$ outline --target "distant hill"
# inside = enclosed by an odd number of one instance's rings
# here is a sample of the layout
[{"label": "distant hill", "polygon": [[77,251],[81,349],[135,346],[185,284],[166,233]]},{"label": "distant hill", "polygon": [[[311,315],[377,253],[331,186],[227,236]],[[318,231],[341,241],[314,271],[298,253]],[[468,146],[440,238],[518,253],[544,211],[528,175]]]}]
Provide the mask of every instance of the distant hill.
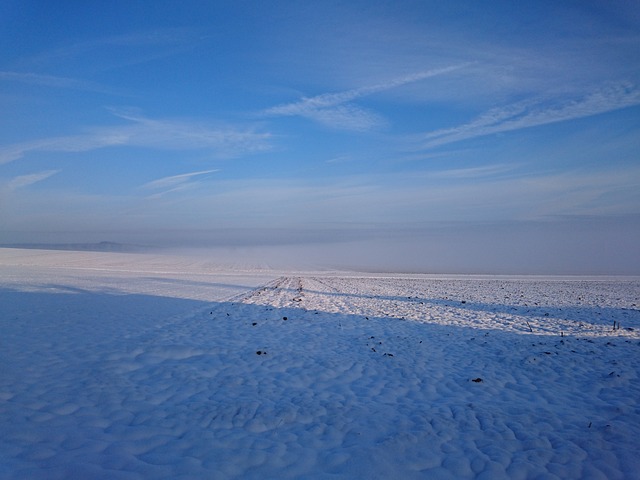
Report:
[{"label": "distant hill", "polygon": [[0,248],[40,249],[47,250],[81,251],[104,252],[136,253],[148,251],[151,247],[139,245],[125,244],[114,242],[103,241],[98,243],[68,243],[60,244],[38,243],[27,243],[5,244],[0,244]]}]

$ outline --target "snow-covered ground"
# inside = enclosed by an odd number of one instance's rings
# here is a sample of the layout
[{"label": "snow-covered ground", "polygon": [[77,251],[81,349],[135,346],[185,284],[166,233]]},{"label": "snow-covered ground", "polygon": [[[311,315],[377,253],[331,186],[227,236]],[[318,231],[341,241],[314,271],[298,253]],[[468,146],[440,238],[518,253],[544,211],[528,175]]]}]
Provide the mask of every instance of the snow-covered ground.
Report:
[{"label": "snow-covered ground", "polygon": [[493,478],[640,478],[640,278],[462,277],[283,272],[242,268],[224,269],[203,259],[149,255],[0,249],[0,479],[276,478]]}]

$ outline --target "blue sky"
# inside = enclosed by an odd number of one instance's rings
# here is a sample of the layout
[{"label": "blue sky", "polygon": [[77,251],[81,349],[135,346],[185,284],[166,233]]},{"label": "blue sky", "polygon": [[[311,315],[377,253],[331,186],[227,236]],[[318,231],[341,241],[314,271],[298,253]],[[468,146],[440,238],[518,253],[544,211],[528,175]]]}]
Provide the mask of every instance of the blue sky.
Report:
[{"label": "blue sky", "polygon": [[87,242],[107,240],[152,245],[267,249],[332,265],[439,272],[556,273],[640,273],[640,9],[635,1],[440,2],[404,1],[259,2],[255,1],[99,2],[7,0],[0,10],[0,243]]}]

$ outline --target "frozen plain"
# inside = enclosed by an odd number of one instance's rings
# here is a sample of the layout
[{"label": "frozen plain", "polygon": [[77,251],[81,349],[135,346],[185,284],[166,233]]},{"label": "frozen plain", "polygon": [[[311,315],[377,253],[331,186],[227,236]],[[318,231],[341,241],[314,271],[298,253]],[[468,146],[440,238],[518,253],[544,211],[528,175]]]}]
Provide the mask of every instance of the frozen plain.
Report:
[{"label": "frozen plain", "polygon": [[277,271],[239,266],[222,268],[203,259],[154,255],[0,249],[0,479],[274,478],[423,478],[436,479],[493,478],[640,478],[640,278],[437,276]]}]

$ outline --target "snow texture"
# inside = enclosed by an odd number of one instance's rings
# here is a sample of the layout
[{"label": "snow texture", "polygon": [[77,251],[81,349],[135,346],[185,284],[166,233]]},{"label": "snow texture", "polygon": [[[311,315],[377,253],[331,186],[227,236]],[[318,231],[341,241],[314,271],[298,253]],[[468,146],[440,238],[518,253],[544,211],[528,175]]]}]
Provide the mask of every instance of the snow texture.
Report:
[{"label": "snow texture", "polygon": [[343,479],[640,478],[640,280],[636,278],[419,276],[222,270],[204,260],[131,254],[55,252],[0,249],[0,479],[278,478]]}]

